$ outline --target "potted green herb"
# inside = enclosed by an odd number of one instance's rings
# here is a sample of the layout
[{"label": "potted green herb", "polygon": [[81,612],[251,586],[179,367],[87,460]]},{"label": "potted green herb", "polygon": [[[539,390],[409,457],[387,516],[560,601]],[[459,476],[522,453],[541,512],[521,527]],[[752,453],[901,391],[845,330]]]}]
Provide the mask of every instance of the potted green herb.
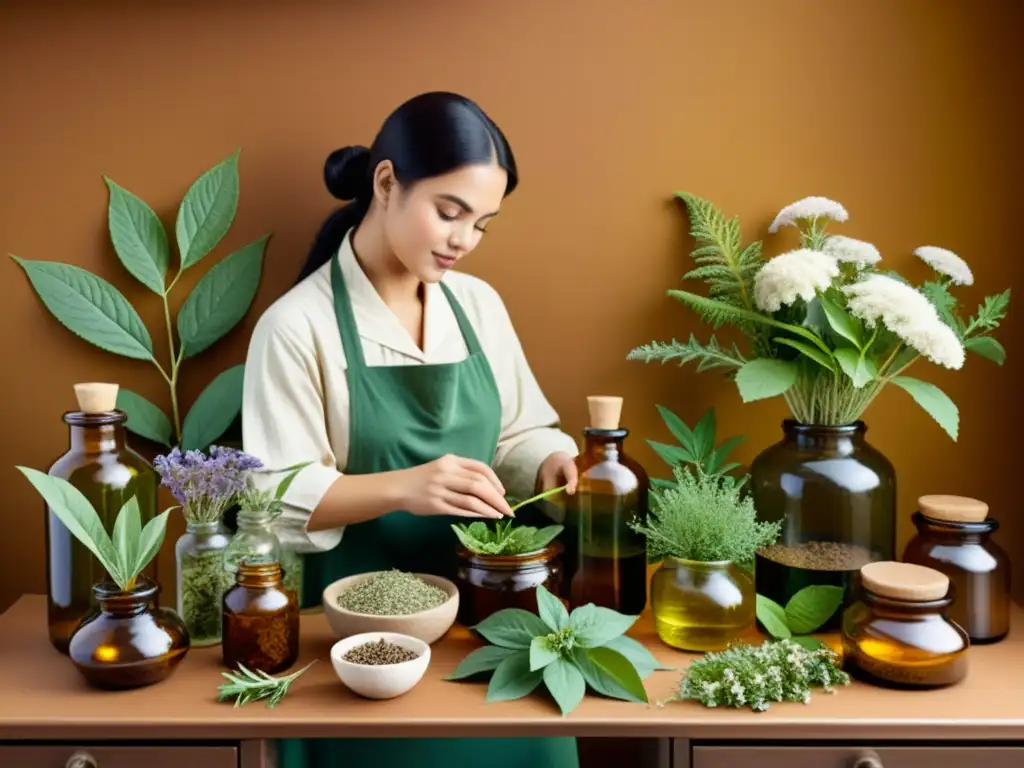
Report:
[{"label": "potted green herb", "polygon": [[[662,564],[651,580],[651,602],[658,636],[668,645],[688,651],[720,651],[753,627],[756,607],[755,587],[748,571],[758,549],[773,543],[779,535],[780,523],[758,522],[751,497],[741,494],[747,478],[726,474],[724,459],[735,439],[722,444],[724,450],[714,451],[714,419],[705,419],[698,435],[702,448],[692,444],[694,431],[683,433],[689,467],[676,464],[673,469],[675,484],[651,488],[651,509],[647,521],[632,521],[631,526],[646,537],[648,561]],[[715,457],[711,466],[704,461],[705,456]]]},{"label": "potted green herb", "polygon": [[[552,525],[541,528],[525,525],[513,526],[512,520],[497,522],[493,528],[481,521],[451,525],[461,545],[458,550],[459,564],[455,579],[460,595],[458,621],[465,626],[475,625],[500,609],[514,607],[537,612],[536,587],[543,586],[559,595],[562,588],[562,567],[560,559],[563,547],[555,538],[564,530],[562,525]],[[544,492],[524,501],[513,502],[512,512],[562,491],[564,486]]]},{"label": "potted green herb", "polygon": [[160,586],[140,574],[156,555],[163,543],[169,509],[153,518],[143,527],[138,503],[134,495],[121,507],[113,528],[113,536],[108,535],[96,511],[82,493],[66,480],[30,468],[18,466],[70,533],[95,554],[111,580],[93,584],[93,593],[99,605],[99,612],[85,618],[71,637],[69,655],[75,666],[88,682],[98,687],[115,689],[134,688],[156,683],[168,677],[185,656],[190,646],[190,637],[186,627],[173,611],[156,607],[155,602]]}]

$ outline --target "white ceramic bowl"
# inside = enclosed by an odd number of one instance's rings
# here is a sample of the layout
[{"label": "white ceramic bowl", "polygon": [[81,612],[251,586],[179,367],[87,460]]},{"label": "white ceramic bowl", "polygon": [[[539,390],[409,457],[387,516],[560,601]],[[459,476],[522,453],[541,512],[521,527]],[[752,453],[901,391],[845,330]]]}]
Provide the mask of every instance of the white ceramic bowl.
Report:
[{"label": "white ceramic bowl", "polygon": [[347,589],[378,572],[370,572],[343,578],[328,585],[322,592],[322,603],[326,617],[336,637],[340,639],[371,632],[389,632],[410,636],[431,644],[443,636],[455,622],[459,605],[459,590],[453,582],[440,576],[418,573],[414,574],[425,582],[443,589],[450,596],[446,602],[432,609],[412,614],[393,616],[384,616],[356,613],[341,608],[338,604],[338,597]]},{"label": "white ceramic bowl", "polygon": [[[341,681],[355,693],[370,699],[387,699],[397,697],[411,690],[421,679],[429,664],[431,652],[429,644],[415,637],[390,632],[370,632],[348,637],[337,642],[332,646],[330,657],[335,671]],[[365,665],[344,661],[343,656],[354,647],[381,639],[420,654],[415,659],[397,664],[383,665]]]}]

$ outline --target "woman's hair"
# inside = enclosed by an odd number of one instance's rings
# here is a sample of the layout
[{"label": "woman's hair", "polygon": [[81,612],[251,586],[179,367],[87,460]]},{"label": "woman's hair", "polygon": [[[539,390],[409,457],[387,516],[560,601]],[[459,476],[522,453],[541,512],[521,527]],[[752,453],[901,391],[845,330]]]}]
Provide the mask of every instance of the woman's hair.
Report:
[{"label": "woman's hair", "polygon": [[497,162],[508,174],[506,196],[516,188],[518,178],[513,153],[503,133],[478,105],[464,97],[449,92],[429,92],[414,97],[402,104],[386,119],[371,147],[349,146],[333,151],[327,159],[324,170],[325,183],[332,195],[349,203],[334,211],[321,226],[307,260],[298,277],[299,282],[329,261],[337,251],[347,231],[358,224],[368,212],[373,193],[372,173],[380,161],[391,160],[398,183],[408,186],[423,179],[444,174],[468,164]]}]

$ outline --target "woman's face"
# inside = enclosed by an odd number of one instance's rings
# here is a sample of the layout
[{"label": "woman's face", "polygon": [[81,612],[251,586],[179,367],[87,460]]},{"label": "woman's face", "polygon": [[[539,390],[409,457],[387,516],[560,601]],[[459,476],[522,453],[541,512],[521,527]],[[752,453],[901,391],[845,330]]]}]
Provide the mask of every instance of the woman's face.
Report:
[{"label": "woman's face", "polygon": [[383,212],[385,236],[395,255],[408,271],[424,282],[431,283],[439,281],[445,273],[478,245],[492,218],[497,214],[506,190],[507,172],[496,163],[467,165],[444,175],[422,180],[407,188],[393,182],[386,197],[387,204]]}]

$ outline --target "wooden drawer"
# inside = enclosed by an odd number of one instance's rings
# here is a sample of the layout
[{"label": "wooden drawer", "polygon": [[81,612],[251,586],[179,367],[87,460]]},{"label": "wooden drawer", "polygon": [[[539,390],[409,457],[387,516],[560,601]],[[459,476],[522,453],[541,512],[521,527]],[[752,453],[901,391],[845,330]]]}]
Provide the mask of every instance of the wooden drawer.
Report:
[{"label": "wooden drawer", "polygon": [[0,765],[4,768],[183,768],[238,768],[238,748],[231,746],[122,746],[95,746],[69,744],[57,746],[0,746]]},{"label": "wooden drawer", "polygon": [[[977,747],[936,747],[932,746],[882,747],[828,746],[763,746],[694,746],[692,752],[692,768],[962,768],[973,765],[989,768],[1019,768],[1024,765],[1024,747],[992,747],[981,745]],[[686,766],[685,756],[677,756],[677,765]]]}]

